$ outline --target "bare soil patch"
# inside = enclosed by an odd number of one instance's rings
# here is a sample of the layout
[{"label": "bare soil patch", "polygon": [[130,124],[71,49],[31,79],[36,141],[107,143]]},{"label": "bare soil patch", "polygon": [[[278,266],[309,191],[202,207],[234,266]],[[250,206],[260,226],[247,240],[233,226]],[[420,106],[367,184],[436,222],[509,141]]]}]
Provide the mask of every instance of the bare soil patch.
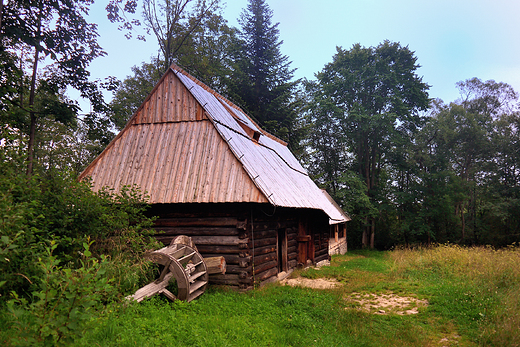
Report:
[{"label": "bare soil patch", "polygon": [[427,306],[428,304],[427,300],[423,300],[412,297],[402,296],[393,293],[385,294],[363,294],[354,292],[346,300],[359,305],[361,310],[371,313],[385,315],[391,313],[401,315],[410,315],[419,313],[419,308]]},{"label": "bare soil patch", "polygon": [[331,289],[341,285],[334,279],[326,279],[322,278],[314,279],[309,279],[300,277],[296,277],[298,278],[284,279],[280,283],[284,285],[295,286],[306,287],[316,289]]}]

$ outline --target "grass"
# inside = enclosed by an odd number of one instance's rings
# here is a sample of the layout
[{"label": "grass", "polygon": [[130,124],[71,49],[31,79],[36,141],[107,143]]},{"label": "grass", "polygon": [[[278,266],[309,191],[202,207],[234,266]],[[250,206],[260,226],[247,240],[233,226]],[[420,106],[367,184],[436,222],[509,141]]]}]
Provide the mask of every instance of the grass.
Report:
[{"label": "grass", "polygon": [[[331,266],[300,271],[293,274],[309,278],[334,278],[341,283],[340,287],[328,290],[317,290],[272,284],[246,293],[241,293],[223,289],[211,288],[200,298],[190,303],[177,301],[172,303],[161,297],[157,297],[124,307],[110,307],[98,318],[92,321],[88,333],[76,342],[77,346],[453,346],[520,346],[520,249],[516,247],[500,250],[482,247],[466,248],[450,245],[442,245],[437,247],[411,250],[401,249],[388,252],[356,251],[340,256],[333,256]],[[419,307],[419,313],[414,315],[400,315],[393,313],[381,315],[360,310],[360,306],[349,299],[354,293],[379,295],[390,293],[429,301],[427,307]],[[9,321],[2,321],[2,326],[9,326]]]},{"label": "grass", "polygon": [[[520,326],[519,306],[520,278],[520,250],[516,247],[500,250],[482,247],[466,248],[450,245],[442,245],[437,247],[413,250],[401,249],[388,252],[357,251],[333,258],[331,266],[301,271],[295,274],[308,278],[335,278],[343,285],[334,290],[317,290],[287,287],[274,284],[249,293],[243,293],[214,289],[206,293],[198,300],[189,304],[181,302],[170,303],[160,297],[107,315],[105,320],[80,341],[78,345],[121,346],[131,345],[152,346],[399,346],[520,346],[518,330]],[[359,310],[357,306],[346,300],[353,293],[370,293],[374,294],[393,293],[427,300],[429,304],[416,315],[402,316],[394,314],[376,315]]]}]

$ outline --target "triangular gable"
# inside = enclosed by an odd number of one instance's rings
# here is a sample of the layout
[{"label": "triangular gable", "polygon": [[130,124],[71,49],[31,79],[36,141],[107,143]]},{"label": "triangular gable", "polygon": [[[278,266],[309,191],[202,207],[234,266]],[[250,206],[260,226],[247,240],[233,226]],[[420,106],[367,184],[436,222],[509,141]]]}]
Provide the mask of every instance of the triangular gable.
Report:
[{"label": "triangular gable", "polygon": [[166,72],[150,94],[136,112],[130,121],[133,124],[142,124],[189,121],[196,121],[208,118],[204,114],[204,110],[194,97],[178,79],[175,74]]},{"label": "triangular gable", "polygon": [[251,202],[268,203],[267,199],[251,180],[238,160],[209,120],[200,104],[179,80],[171,70],[169,70],[129,121],[126,126],[107,147],[80,176],[80,180],[90,176],[93,184],[93,190],[97,191],[106,186],[118,190],[124,185],[137,185],[150,196],[149,203]]}]

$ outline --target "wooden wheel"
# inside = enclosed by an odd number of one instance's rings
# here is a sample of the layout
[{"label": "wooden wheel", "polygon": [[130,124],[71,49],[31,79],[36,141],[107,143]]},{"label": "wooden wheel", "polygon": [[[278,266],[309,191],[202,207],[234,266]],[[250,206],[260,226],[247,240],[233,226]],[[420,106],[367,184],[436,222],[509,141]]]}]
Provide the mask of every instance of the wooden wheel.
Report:
[{"label": "wooden wheel", "polygon": [[[178,291],[177,299],[186,301],[190,301],[203,294],[207,286],[208,280],[207,268],[203,258],[197,250],[185,244],[174,244],[169,246],[147,254],[146,258],[154,262],[165,266],[160,276],[154,283],[162,282],[173,275],[177,281]],[[165,290],[161,291],[168,296],[173,295]]]}]

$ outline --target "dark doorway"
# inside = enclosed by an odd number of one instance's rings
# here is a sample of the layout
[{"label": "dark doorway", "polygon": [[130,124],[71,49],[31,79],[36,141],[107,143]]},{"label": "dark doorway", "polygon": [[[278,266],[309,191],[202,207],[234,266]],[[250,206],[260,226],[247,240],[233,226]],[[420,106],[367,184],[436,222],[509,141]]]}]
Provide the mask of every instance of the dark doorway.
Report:
[{"label": "dark doorway", "polygon": [[288,267],[287,262],[288,264],[287,247],[287,235],[286,230],[287,229],[283,228],[278,230],[277,242],[278,268],[279,272],[286,271],[288,271]]}]

